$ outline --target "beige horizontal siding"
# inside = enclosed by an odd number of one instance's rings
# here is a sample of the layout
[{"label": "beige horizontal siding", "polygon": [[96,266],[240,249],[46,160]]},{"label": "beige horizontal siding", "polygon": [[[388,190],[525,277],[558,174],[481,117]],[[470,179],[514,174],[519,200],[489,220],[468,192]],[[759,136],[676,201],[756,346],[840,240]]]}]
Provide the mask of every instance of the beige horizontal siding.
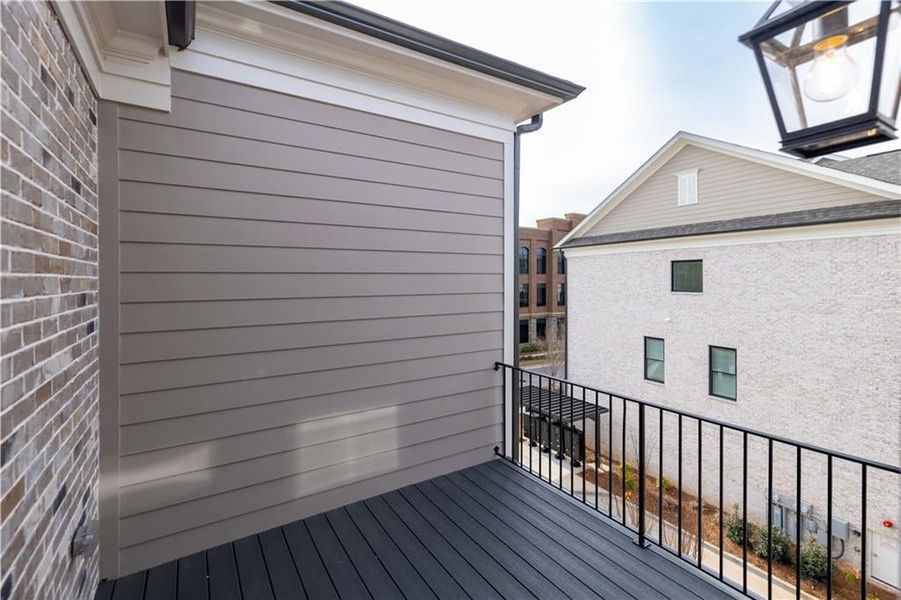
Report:
[{"label": "beige horizontal siding", "polygon": [[[432,378],[459,373],[473,374],[501,357],[500,350],[486,351],[471,351],[410,360],[396,360],[392,357],[375,357],[381,361],[369,365],[310,372],[297,372],[279,376],[184,388],[125,395],[121,396],[121,422],[125,424],[239,407],[249,407],[267,403],[354,390],[365,390],[406,381],[427,381]],[[377,396],[374,391],[372,397],[365,402],[376,402]],[[353,404],[347,404],[343,410],[353,410]],[[314,410],[308,404],[303,411]],[[496,375],[492,370],[490,375],[496,379]],[[362,401],[354,396],[354,401]]]},{"label": "beige horizontal siding", "polygon": [[[584,235],[595,235],[763,215],[876,201],[882,199],[865,193],[807,176],[688,145],[674,156]],[[677,171],[698,168],[698,204],[677,207]]]},{"label": "beige horizontal siding", "polygon": [[[496,236],[501,220],[500,216],[452,212],[453,205],[444,206],[442,210],[389,206],[372,203],[313,199],[214,189],[184,187],[124,180],[121,184],[121,208],[126,211],[284,222],[304,223],[372,229],[377,228],[398,231],[421,231]],[[352,235],[353,231],[347,231],[345,235]]]},{"label": "beige horizontal siding", "polygon": [[501,382],[492,365],[503,356],[503,144],[179,72],[173,78],[173,106],[170,114],[122,106],[118,116],[119,243],[116,249],[119,272],[119,523],[120,575],[356,499],[490,458],[501,433]]}]

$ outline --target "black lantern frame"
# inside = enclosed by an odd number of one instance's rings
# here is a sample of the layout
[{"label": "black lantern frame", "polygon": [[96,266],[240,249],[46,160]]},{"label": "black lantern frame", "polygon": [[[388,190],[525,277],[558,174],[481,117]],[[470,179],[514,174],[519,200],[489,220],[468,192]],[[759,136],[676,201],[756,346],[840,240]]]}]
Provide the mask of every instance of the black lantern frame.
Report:
[{"label": "black lantern frame", "polygon": [[[875,37],[875,53],[869,93],[869,102],[864,112],[807,127],[803,101],[797,79],[796,66],[813,55],[816,40],[804,46],[797,46],[802,28],[850,6],[855,0],[833,1],[805,0],[781,14],[773,15],[782,1],[774,2],[753,29],[739,37],[739,41],[753,50],[782,140],[782,151],[804,158],[813,157],[889,140],[896,139],[896,124],[901,86],[901,78],[896,82],[890,114],[885,114],[878,109],[883,85],[893,83],[883,81],[889,25],[892,12],[899,10],[896,2],[882,0],[874,17],[847,30],[849,45]],[[767,68],[763,45],[777,46],[776,36],[792,30],[796,32],[791,47],[782,46],[791,63],[785,63],[789,68],[795,106],[798,112],[800,128],[789,131],[773,83],[773,76]]]}]

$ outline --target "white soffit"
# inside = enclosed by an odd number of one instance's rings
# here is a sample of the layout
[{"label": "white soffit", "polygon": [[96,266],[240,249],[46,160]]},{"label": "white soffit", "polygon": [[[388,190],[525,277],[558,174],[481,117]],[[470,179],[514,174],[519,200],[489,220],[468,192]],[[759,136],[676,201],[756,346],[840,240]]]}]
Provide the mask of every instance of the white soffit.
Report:
[{"label": "white soffit", "polygon": [[[302,72],[305,78],[341,91],[372,96],[372,112],[381,112],[380,99],[409,107],[414,115],[420,109],[510,132],[518,122],[562,103],[559,98],[422,54],[268,2],[197,2],[196,9],[197,38],[185,51],[168,50],[164,2],[150,0],[130,2],[72,2],[54,0],[54,6],[100,98],[166,111],[170,109],[170,69],[178,68],[230,79],[231,74],[222,68],[225,60],[234,65],[235,79],[261,87],[288,71],[295,81]],[[304,85],[295,90],[283,85],[276,90],[305,96]],[[249,71],[256,70],[256,82],[247,82]],[[338,93],[333,100],[339,102],[343,97]],[[435,126],[447,126],[439,120]]]},{"label": "white soffit", "polygon": [[97,1],[89,2],[54,0],[53,6],[86,71],[88,78],[99,98],[103,99],[168,111],[170,107],[170,67],[168,58],[167,31],[164,3],[156,1],[137,1],[131,2]]}]

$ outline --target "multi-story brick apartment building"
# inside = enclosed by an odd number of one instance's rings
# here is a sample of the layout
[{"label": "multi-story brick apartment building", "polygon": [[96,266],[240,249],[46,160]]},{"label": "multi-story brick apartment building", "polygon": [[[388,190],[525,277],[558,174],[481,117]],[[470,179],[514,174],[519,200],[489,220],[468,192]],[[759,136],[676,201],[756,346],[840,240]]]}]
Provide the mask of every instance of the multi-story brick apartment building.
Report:
[{"label": "multi-story brick apartment building", "polygon": [[566,262],[562,252],[553,250],[554,246],[586,216],[576,213],[566,213],[563,218],[555,217],[536,220],[536,227],[519,227],[518,267],[519,279],[519,340],[521,345],[542,340],[561,331],[566,319]]}]

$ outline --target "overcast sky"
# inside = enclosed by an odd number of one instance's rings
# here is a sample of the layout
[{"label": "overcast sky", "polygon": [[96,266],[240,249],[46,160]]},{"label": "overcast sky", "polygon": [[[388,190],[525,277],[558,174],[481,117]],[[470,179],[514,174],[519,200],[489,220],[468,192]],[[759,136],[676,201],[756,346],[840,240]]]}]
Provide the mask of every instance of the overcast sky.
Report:
[{"label": "overcast sky", "polygon": [[[527,2],[512,0],[477,1],[457,0],[351,0],[355,4],[460,42],[583,85],[587,88],[578,98],[547,113],[541,131],[523,136],[521,203],[520,223],[531,226],[536,218],[590,211],[676,132],[683,130],[766,150],[778,151],[778,134],[752,54],[736,40],[761,17],[769,3],[752,2],[660,3],[622,3],[599,0]],[[877,145],[848,155],[868,154],[898,146]]]}]

